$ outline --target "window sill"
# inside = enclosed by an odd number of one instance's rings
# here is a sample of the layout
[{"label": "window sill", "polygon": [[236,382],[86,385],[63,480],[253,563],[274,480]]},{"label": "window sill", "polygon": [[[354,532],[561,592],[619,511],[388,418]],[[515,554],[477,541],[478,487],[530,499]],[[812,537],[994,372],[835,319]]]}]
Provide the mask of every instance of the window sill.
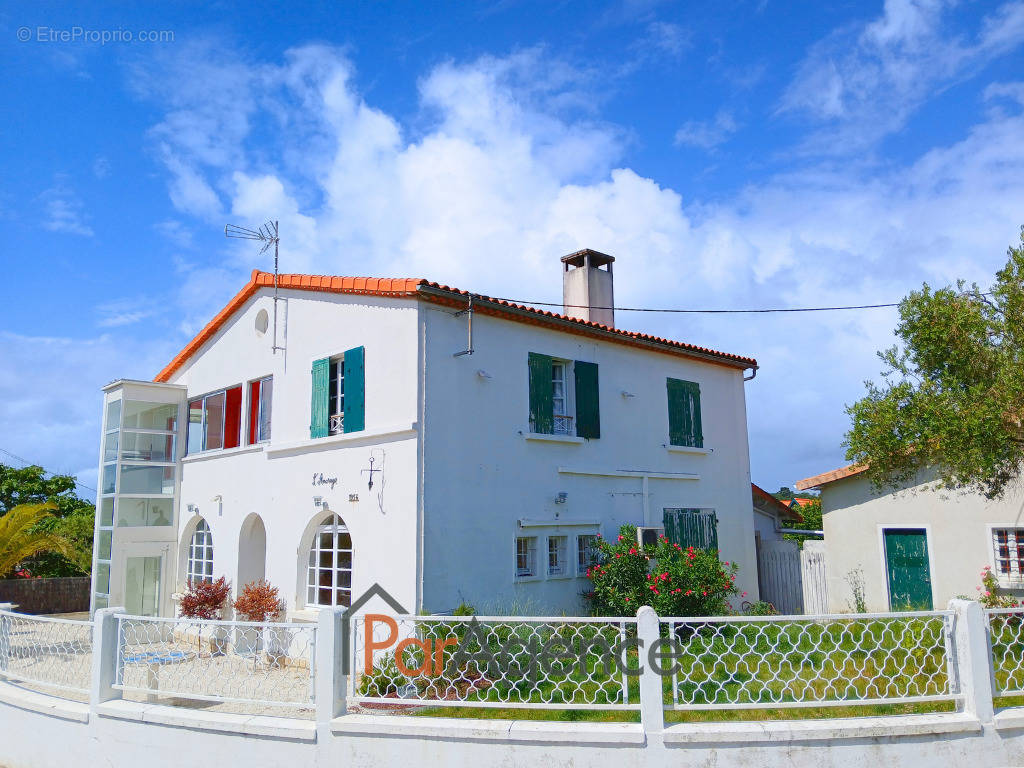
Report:
[{"label": "window sill", "polygon": [[228,449],[220,449],[207,451],[197,454],[187,455],[181,459],[182,463],[186,464],[204,461],[213,459],[263,451],[266,447],[266,443],[256,443],[258,444],[237,447]]},{"label": "window sill", "polygon": [[546,442],[550,442],[566,444],[579,445],[585,442],[584,438],[568,435],[563,435],[540,433],[524,433],[524,438],[529,441]]},{"label": "window sill", "polygon": [[342,447],[348,444],[376,440],[382,438],[414,436],[418,430],[417,423],[406,424],[376,429],[370,429],[289,443],[278,444],[266,448],[266,453],[268,457],[291,453],[297,453]]},{"label": "window sill", "polygon": [[535,575],[525,576],[516,575],[514,579],[514,583],[536,582],[544,580],[543,576],[539,575]]},{"label": "window sill", "polygon": [[668,444],[663,444],[664,448],[670,453],[686,454],[693,455],[708,455],[712,453],[713,449],[702,447],[679,446]]},{"label": "window sill", "polygon": [[573,574],[549,574],[546,579],[550,581],[566,580],[575,579],[577,575]]}]

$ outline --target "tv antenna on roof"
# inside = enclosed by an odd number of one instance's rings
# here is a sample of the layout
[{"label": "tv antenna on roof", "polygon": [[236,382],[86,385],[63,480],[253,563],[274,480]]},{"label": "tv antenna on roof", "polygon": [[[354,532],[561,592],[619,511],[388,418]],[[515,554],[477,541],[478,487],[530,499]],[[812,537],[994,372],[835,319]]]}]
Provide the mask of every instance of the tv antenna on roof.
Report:
[{"label": "tv antenna on roof", "polygon": [[274,273],[273,321],[274,329],[272,350],[275,355],[278,350],[284,351],[286,348],[277,345],[277,308],[279,299],[278,290],[279,229],[277,219],[267,222],[257,230],[231,224],[226,225],[224,231],[226,237],[237,239],[255,240],[263,243],[260,254],[265,254],[273,245],[274,253]]}]

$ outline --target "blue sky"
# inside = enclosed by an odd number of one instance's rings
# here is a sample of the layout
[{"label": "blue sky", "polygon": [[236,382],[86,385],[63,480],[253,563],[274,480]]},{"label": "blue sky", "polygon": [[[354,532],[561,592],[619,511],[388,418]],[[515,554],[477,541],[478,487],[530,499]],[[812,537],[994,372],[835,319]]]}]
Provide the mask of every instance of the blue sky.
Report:
[{"label": "blue sky", "polygon": [[[746,308],[894,302],[923,281],[939,285],[963,277],[987,283],[1024,222],[1024,3],[934,2],[843,3],[537,3],[508,1],[489,3],[175,3],[10,3],[0,13],[0,51],[7,76],[0,97],[0,221],[4,228],[3,322],[0,332],[0,448],[94,484],[101,385],[119,377],[150,378],[242,284],[253,266],[270,267],[250,249],[222,238],[223,224],[281,219],[283,271],[424,277],[484,293],[543,301],[560,300],[559,255],[585,246],[616,254],[616,300],[623,306]],[[618,314],[619,325],[757,357],[763,368],[747,387],[752,479],[770,489],[842,464],[843,409],[880,370],[874,351],[892,343],[892,310],[827,315],[719,316]],[[164,31],[162,42],[142,42],[139,33]]]}]

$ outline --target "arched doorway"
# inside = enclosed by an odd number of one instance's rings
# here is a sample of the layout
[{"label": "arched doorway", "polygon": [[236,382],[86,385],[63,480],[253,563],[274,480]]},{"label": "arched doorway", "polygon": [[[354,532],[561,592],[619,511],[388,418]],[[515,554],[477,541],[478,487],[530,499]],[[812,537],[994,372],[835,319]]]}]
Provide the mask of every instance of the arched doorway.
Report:
[{"label": "arched doorway", "polygon": [[244,520],[239,534],[238,557],[238,570],[236,586],[236,590],[239,594],[246,584],[265,578],[266,560],[266,530],[262,520],[258,514],[252,513]]}]

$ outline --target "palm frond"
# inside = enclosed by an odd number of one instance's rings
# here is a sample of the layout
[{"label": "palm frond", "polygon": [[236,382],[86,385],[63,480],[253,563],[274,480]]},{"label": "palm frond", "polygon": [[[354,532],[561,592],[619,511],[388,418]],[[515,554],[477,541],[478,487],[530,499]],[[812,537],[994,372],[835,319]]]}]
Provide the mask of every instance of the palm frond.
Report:
[{"label": "palm frond", "polygon": [[53,503],[34,503],[15,506],[0,518],[0,578],[7,576],[22,562],[43,551],[56,552],[69,558],[75,558],[75,549],[71,543],[62,536],[51,532],[34,530],[38,523],[50,516],[52,510],[56,508]]}]

